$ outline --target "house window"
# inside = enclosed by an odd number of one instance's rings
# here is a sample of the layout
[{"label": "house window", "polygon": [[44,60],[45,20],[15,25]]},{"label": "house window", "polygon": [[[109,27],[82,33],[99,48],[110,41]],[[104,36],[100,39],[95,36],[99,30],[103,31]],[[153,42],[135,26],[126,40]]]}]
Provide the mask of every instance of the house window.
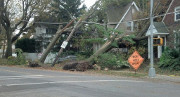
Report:
[{"label": "house window", "polygon": [[134,30],[134,22],[130,21],[131,22],[127,22],[126,26],[127,24],[127,30],[129,30],[133,32]]},{"label": "house window", "polygon": [[178,7],[176,7],[175,10],[175,21],[179,21],[180,19],[180,6]]}]

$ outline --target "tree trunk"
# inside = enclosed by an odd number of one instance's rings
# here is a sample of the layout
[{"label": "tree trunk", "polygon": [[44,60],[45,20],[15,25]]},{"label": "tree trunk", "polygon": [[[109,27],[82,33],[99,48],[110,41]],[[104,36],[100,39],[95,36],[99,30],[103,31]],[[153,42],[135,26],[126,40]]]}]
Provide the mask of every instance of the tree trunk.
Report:
[{"label": "tree trunk", "polygon": [[[68,42],[69,42],[69,41],[73,35],[76,30],[77,26],[82,22],[82,19],[80,19],[76,24],[68,37],[65,41]],[[60,51],[59,51],[57,56],[52,64],[52,68],[53,67],[58,59],[65,48],[61,47]]]},{"label": "tree trunk", "polygon": [[[61,30],[59,31],[58,29],[57,33],[58,35],[54,37],[50,44],[49,44],[47,48],[41,57],[39,61],[42,63],[44,63],[45,60],[50,51],[55,44],[55,43],[61,34],[61,33],[65,31]],[[88,14],[83,15],[82,18],[83,18],[82,21],[86,21],[96,10],[98,7],[98,5],[100,1],[97,1],[91,8],[87,13]],[[75,29],[79,29],[84,23],[81,22]],[[68,25],[67,26],[68,28]]]},{"label": "tree trunk", "polygon": [[104,45],[91,56],[90,55],[90,59],[89,57],[86,61],[90,62],[95,58],[99,56],[101,54],[107,51],[111,46],[111,43],[114,41],[107,41]]},{"label": "tree trunk", "polygon": [[6,44],[5,46],[6,40],[5,38],[3,41],[3,54],[2,56],[4,59],[5,55],[5,48]]},{"label": "tree trunk", "polygon": [[12,40],[11,35],[12,37],[11,33],[13,33],[9,30],[11,29],[7,30],[6,34],[7,38],[7,46],[5,56],[5,58],[9,58],[7,57],[12,56]]},{"label": "tree trunk", "polygon": [[4,0],[1,0],[0,3],[0,34],[2,31],[2,17],[4,5]]},{"label": "tree trunk", "polygon": [[110,48],[111,48],[111,44],[113,43],[117,36],[117,34],[116,34],[112,36],[111,36],[109,40],[106,41],[104,45],[91,56],[89,57],[91,58],[86,59],[86,62],[90,62],[95,58],[99,56],[99,55],[104,53],[105,52]]},{"label": "tree trunk", "polygon": [[59,29],[57,32],[55,36],[49,44],[47,48],[43,53],[43,54],[40,59],[39,61],[42,63],[44,63],[45,60],[50,51],[53,47],[60,36],[67,28],[68,27],[75,21],[73,20],[61,30]]}]

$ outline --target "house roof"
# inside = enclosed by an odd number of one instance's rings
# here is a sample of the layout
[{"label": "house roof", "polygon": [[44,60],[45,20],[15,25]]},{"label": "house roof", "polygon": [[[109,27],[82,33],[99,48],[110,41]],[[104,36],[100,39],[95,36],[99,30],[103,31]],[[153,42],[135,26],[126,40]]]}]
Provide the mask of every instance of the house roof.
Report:
[{"label": "house roof", "polygon": [[[122,8],[119,6],[110,6],[107,11],[110,15],[113,15],[113,17],[108,16],[110,17],[108,17],[109,19],[110,24],[114,24],[112,23],[116,24],[118,23],[116,22],[121,23],[128,13],[133,6],[134,6],[137,11],[141,11],[140,10],[134,1],[130,3],[126,6],[127,7]],[[118,10],[120,11],[117,11]]]},{"label": "house roof", "polygon": [[168,33],[169,32],[166,26],[163,22],[154,22],[154,26],[155,26],[159,34],[160,33]]},{"label": "house roof", "polygon": [[130,4],[132,5],[129,5],[129,7],[121,19],[118,23],[118,24],[115,29],[117,29],[120,24],[126,16],[132,7],[133,6],[135,6],[136,10],[139,11],[139,9],[134,1]]},{"label": "house roof", "polygon": [[[169,32],[166,26],[163,22],[154,22],[153,29],[153,34],[156,35],[165,35],[169,34]],[[150,29],[151,26],[150,26],[146,34],[146,36],[149,36],[151,32]]]}]

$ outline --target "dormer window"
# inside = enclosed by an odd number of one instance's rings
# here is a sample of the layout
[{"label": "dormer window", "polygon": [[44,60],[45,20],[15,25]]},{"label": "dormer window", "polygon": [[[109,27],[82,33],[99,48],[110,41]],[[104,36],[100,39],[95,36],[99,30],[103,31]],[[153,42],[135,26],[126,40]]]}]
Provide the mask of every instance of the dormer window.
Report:
[{"label": "dormer window", "polygon": [[175,21],[179,21],[180,19],[180,6],[178,7],[176,7],[175,10]]}]

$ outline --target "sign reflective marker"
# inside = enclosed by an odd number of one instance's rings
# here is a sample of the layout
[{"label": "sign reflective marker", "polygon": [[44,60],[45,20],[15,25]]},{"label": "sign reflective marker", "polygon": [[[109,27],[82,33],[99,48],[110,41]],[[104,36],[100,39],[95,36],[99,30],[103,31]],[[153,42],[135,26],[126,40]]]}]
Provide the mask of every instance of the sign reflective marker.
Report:
[{"label": "sign reflective marker", "polygon": [[61,46],[61,48],[64,48],[65,49],[68,43],[67,41],[64,41]]},{"label": "sign reflective marker", "polygon": [[131,66],[136,70],[138,69],[143,62],[144,61],[144,57],[143,59],[137,51],[136,51],[129,57],[128,61]]}]

